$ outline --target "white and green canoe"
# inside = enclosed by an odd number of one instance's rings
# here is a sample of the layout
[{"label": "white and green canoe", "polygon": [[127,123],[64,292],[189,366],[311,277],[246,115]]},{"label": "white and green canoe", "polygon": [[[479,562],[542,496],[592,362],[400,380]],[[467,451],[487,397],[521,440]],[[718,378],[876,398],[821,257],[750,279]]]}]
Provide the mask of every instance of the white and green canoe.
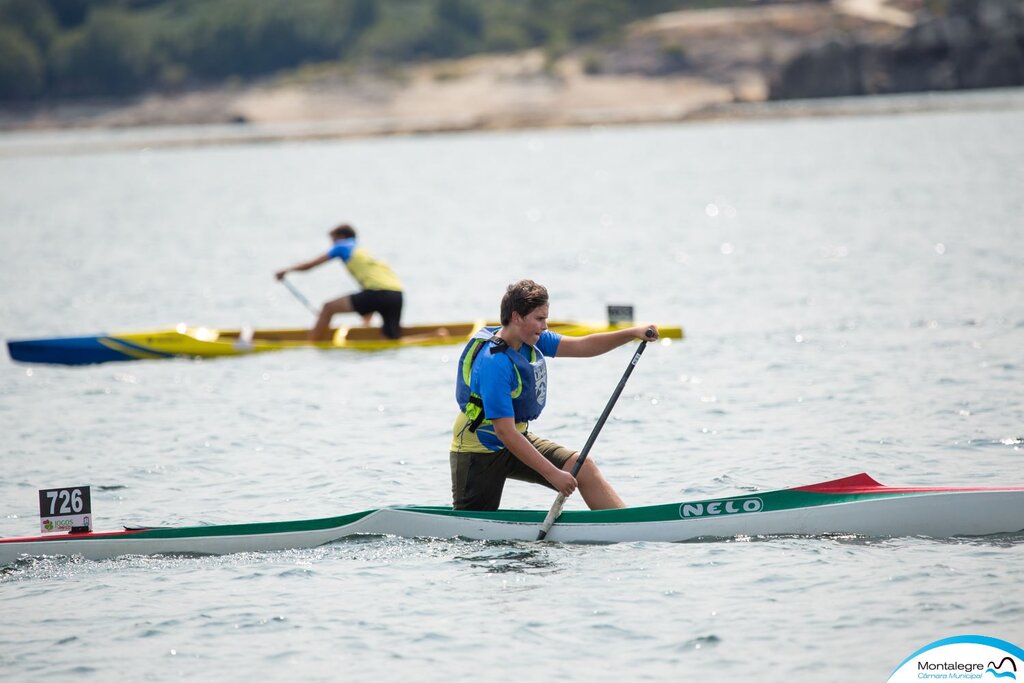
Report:
[{"label": "white and green canoe", "polygon": [[[913,487],[898,488],[883,486],[866,474],[806,486],[697,501],[599,511],[564,511],[548,534],[546,541],[571,543],[672,542],[754,536],[853,534],[871,537],[918,536],[940,538],[1024,532],[1024,487],[989,488]],[[505,541],[533,541],[546,514],[545,510],[456,511],[448,507],[406,506],[367,510],[342,516],[307,520],[182,527],[125,528],[118,531],[77,533],[0,539],[0,567],[27,557],[61,555],[97,560],[127,555],[215,555],[315,547],[355,536],[382,536],[456,538]]]}]

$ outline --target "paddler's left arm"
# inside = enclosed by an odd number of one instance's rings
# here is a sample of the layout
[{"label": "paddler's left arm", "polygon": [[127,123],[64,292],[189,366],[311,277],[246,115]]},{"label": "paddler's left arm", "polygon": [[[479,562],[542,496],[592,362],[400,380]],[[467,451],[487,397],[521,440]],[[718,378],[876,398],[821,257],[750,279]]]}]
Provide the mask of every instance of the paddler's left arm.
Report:
[{"label": "paddler's left arm", "polygon": [[[609,332],[595,333],[580,337],[562,336],[558,348],[557,357],[593,357],[607,352],[635,339],[650,341],[658,340],[658,329],[653,323]],[[647,336],[650,331],[653,335]]]}]

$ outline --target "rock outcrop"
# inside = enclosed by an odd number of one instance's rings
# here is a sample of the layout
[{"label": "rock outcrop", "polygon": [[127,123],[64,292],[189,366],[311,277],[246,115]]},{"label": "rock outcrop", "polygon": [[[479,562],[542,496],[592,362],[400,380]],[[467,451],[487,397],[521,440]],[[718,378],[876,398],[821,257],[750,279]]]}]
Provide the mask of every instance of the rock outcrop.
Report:
[{"label": "rock outcrop", "polygon": [[924,15],[898,39],[889,43],[873,43],[854,40],[834,40],[802,52],[783,66],[771,81],[769,99],[814,98],[1017,86],[1024,85],[1024,0],[950,0],[946,14],[941,17]]}]

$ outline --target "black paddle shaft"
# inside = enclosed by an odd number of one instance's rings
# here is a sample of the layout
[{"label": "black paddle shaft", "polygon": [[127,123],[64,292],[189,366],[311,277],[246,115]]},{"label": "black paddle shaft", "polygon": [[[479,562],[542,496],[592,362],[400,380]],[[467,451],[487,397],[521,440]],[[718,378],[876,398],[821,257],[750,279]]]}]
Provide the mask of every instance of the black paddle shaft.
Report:
[{"label": "black paddle shaft", "polygon": [[[590,435],[571,472],[574,478],[577,476],[601,430],[623,390],[627,381],[645,349],[648,341],[643,339],[628,366]],[[648,337],[653,333],[648,332]]]}]

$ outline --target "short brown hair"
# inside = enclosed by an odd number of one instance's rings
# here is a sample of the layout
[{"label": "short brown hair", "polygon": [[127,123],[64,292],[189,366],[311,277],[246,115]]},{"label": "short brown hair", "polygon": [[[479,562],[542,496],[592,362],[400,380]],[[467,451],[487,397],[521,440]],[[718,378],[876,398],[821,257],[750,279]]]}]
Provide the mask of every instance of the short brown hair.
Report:
[{"label": "short brown hair", "polygon": [[500,321],[503,326],[509,324],[513,312],[517,313],[524,317],[541,306],[548,304],[549,300],[547,288],[531,280],[525,279],[509,285],[501,301],[500,314]]},{"label": "short brown hair", "polygon": [[329,231],[329,235],[332,239],[336,240],[355,238],[356,234],[354,229],[351,225],[342,223],[335,227]]}]

